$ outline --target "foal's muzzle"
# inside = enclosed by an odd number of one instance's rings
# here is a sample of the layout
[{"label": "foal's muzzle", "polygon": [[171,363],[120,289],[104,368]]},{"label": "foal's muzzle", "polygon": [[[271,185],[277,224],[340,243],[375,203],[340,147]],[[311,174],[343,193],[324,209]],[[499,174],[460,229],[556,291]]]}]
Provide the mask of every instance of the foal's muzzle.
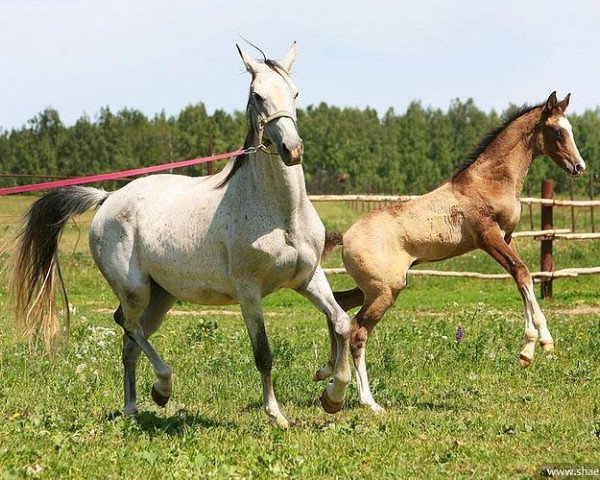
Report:
[{"label": "foal's muzzle", "polygon": [[586,168],[586,167],[585,163],[581,162],[576,164],[573,166],[573,171],[572,176],[574,177],[578,177],[582,175]]}]

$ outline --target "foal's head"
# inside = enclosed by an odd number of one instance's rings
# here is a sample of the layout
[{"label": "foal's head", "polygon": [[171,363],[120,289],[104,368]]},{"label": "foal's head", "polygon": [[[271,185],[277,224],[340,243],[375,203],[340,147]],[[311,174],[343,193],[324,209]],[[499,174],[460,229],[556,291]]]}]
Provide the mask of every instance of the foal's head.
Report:
[{"label": "foal's head", "polygon": [[296,100],[298,96],[298,90],[290,76],[291,67],[296,57],[297,49],[295,42],[289,50],[284,59],[278,62],[271,60],[256,60],[238,47],[238,50],[247,70],[252,74],[252,80],[248,102],[248,115],[255,134],[255,141],[259,143],[269,143],[274,146],[286,165],[290,166],[302,163],[303,155],[303,142],[298,133],[296,122]]},{"label": "foal's head", "polygon": [[574,140],[571,124],[565,115],[565,111],[568,106],[570,98],[570,93],[560,103],[557,99],[556,92],[553,92],[542,107],[542,113],[540,124],[539,132],[535,140],[537,148],[544,154],[548,156],[560,167],[574,177],[580,176],[586,168],[586,164],[579,152]]}]

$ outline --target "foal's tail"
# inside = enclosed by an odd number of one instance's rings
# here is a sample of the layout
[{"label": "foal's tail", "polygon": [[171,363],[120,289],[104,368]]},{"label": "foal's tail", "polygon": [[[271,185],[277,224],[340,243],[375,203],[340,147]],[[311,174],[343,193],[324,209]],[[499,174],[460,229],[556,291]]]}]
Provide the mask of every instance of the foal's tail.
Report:
[{"label": "foal's tail", "polygon": [[337,231],[332,232],[326,232],[325,242],[322,254],[322,259],[326,259],[331,253],[336,246],[343,244],[343,234]]},{"label": "foal's tail", "polygon": [[[15,302],[15,310],[16,322],[21,325],[25,335],[29,337],[36,332],[40,333],[49,352],[54,352],[59,336],[59,324],[54,291],[57,280],[61,283],[64,296],[66,301],[66,293],[60,271],[58,260],[58,245],[62,230],[69,219],[103,203],[109,195],[109,192],[89,187],[74,186],[52,191],[32,204],[25,216],[26,222],[21,232],[17,251],[15,255],[11,289]],[[68,312],[68,302],[66,306]]]}]

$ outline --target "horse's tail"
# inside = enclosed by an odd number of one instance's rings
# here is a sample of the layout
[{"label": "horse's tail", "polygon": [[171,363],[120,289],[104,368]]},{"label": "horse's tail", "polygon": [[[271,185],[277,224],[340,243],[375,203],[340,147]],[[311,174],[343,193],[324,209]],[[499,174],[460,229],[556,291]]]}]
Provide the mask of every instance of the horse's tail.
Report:
[{"label": "horse's tail", "polygon": [[343,234],[337,231],[332,232],[326,232],[325,242],[322,254],[322,259],[326,259],[331,253],[336,246],[343,244]]},{"label": "horse's tail", "polygon": [[15,301],[15,316],[25,335],[31,337],[34,333],[39,332],[49,352],[54,352],[59,338],[59,324],[54,291],[57,279],[61,284],[68,314],[68,303],[58,261],[58,245],[62,230],[69,219],[103,203],[109,195],[109,192],[89,187],[76,186],[59,189],[51,192],[34,202],[25,216],[25,224],[21,232],[17,250],[15,256],[11,287],[11,292]]}]

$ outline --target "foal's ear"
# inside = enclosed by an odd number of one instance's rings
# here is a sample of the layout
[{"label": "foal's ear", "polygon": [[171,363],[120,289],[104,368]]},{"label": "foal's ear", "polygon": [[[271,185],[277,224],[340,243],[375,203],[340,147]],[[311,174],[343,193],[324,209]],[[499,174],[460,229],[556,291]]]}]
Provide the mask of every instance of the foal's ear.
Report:
[{"label": "foal's ear", "polygon": [[241,49],[237,43],[236,45],[237,49],[241,57],[248,72],[253,75],[257,72],[258,68],[258,62],[250,55]]},{"label": "foal's ear", "polygon": [[563,112],[565,112],[569,104],[571,93],[567,94],[565,98],[557,104],[557,107]]},{"label": "foal's ear", "polygon": [[556,91],[553,91],[548,98],[544,106],[544,111],[548,113],[552,113],[552,112],[557,105],[557,98]]},{"label": "foal's ear", "polygon": [[290,73],[292,64],[293,64],[296,58],[297,54],[297,44],[294,40],[294,43],[292,44],[283,60],[280,61],[280,65],[286,70],[286,72]]}]

